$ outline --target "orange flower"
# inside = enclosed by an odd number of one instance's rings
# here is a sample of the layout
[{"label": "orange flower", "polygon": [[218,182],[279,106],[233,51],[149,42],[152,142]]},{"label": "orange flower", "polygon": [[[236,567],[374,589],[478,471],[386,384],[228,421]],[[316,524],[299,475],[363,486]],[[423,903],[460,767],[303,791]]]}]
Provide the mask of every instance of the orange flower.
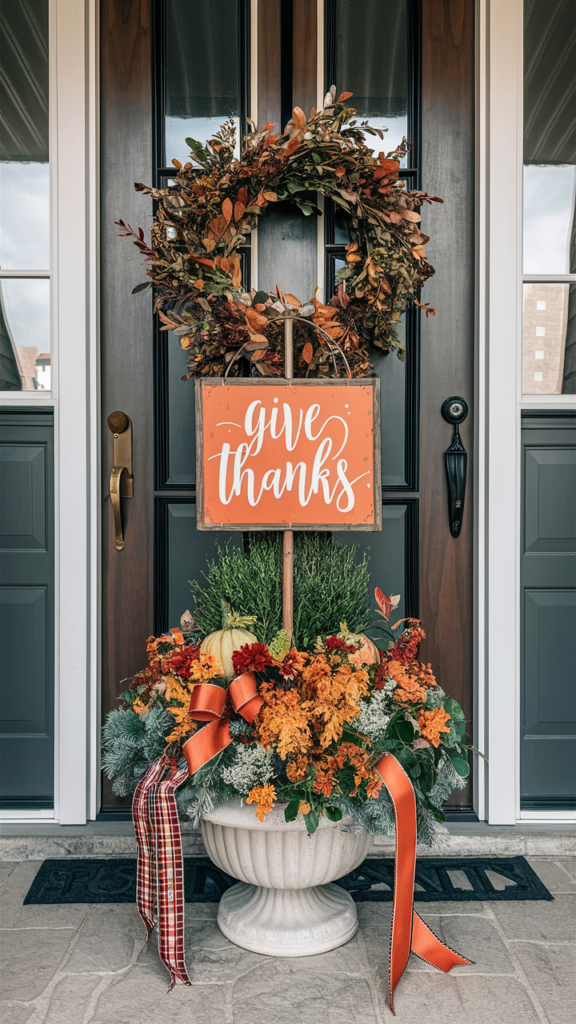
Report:
[{"label": "orange flower", "polygon": [[254,722],[254,730],[259,741],[267,750],[274,743],[280,757],[286,759],[290,753],[306,753],[310,746],[312,740],[309,724],[309,702],[302,700],[296,689],[286,691],[274,687],[269,683],[265,683],[260,686],[260,695],[264,698],[265,702]]},{"label": "orange flower", "polygon": [[450,715],[441,708],[430,710],[422,710],[418,722],[422,734],[434,747],[438,747],[440,742],[440,733],[449,733],[450,729],[444,724],[450,719]]},{"label": "orange flower", "polygon": [[275,786],[266,784],[261,787],[254,787],[250,792],[247,798],[247,804],[256,803],[256,815],[262,823],[266,815],[272,811],[276,797]]},{"label": "orange flower", "polygon": [[311,809],[311,805],[305,801],[300,801],[298,813],[305,815],[309,813]]},{"label": "orange flower", "polygon": [[387,663],[384,669],[385,674],[394,679],[397,685],[392,698],[400,704],[421,704],[426,701],[427,689],[437,684],[429,666],[420,666],[418,662],[413,662],[409,664],[404,664],[392,658]]},{"label": "orange flower", "polygon": [[377,799],[383,784],[383,781],[380,775],[375,770],[372,777],[367,783],[366,789],[368,798]]},{"label": "orange flower", "polygon": [[305,778],[309,768],[309,760],[305,755],[298,754],[295,759],[288,761],[286,768],[286,772],[290,781],[293,782],[299,781]]}]

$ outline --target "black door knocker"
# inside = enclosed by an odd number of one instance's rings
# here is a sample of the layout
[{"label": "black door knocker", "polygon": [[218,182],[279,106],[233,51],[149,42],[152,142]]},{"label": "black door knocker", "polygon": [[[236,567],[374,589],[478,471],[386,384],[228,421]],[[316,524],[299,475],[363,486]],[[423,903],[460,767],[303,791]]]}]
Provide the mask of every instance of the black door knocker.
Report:
[{"label": "black door knocker", "polygon": [[468,405],[463,398],[453,396],[444,401],[441,410],[443,418],[454,427],[452,443],[445,453],[445,459],[448,487],[449,519],[451,535],[456,538],[460,535],[463,515],[466,484],[467,464],[467,453],[462,443],[459,432],[459,426],[466,418],[468,414]]}]

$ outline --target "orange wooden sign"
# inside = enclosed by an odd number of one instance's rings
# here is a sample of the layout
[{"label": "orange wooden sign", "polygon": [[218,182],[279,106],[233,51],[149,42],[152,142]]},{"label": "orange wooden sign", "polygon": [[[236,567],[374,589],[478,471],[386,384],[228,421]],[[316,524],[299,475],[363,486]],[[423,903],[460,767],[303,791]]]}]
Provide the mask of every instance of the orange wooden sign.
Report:
[{"label": "orange wooden sign", "polygon": [[197,478],[197,525],[200,530],[308,529],[321,530],[381,530],[379,379],[375,378],[348,380],[244,380],[233,382],[214,378],[196,382]]}]

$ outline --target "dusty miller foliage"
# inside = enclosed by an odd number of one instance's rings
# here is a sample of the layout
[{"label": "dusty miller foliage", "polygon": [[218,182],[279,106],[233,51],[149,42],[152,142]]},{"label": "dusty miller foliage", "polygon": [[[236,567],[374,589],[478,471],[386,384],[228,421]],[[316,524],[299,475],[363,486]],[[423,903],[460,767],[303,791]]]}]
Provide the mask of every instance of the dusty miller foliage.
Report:
[{"label": "dusty miller foliage", "polygon": [[[304,532],[295,534],[294,557],[294,644],[300,650],[312,647],[318,635],[337,633],[344,619],[353,632],[363,632],[370,618],[368,599],[369,568],[367,553],[360,558],[355,545],[339,545],[328,535]],[[243,614],[256,616],[257,622],[253,630],[259,641],[270,644],[282,626],[282,537],[274,533],[263,533],[250,537],[247,550],[228,545],[218,549],[217,557],[209,563],[203,579],[191,582],[192,592],[196,603],[194,618],[201,633],[205,635],[222,628],[222,601]]]}]

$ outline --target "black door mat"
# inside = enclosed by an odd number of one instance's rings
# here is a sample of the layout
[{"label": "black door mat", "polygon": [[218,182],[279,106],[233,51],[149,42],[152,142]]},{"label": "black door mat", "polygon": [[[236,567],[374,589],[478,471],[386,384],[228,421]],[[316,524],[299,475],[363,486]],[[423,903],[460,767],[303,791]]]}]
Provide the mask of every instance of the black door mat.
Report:
[{"label": "black door mat", "polygon": [[[417,902],[487,901],[522,900],[553,900],[553,897],[524,858],[518,857],[457,858],[422,858],[417,862],[414,895]],[[90,859],[46,860],[41,866],[24,900],[24,904],[100,903],[135,903],[136,859]],[[390,858],[367,859],[359,868],[337,881],[356,901],[390,902],[393,897],[394,861]],[[186,858],[184,864],[186,902],[218,902],[222,894],[237,880],[220,870],[206,858]]]}]

